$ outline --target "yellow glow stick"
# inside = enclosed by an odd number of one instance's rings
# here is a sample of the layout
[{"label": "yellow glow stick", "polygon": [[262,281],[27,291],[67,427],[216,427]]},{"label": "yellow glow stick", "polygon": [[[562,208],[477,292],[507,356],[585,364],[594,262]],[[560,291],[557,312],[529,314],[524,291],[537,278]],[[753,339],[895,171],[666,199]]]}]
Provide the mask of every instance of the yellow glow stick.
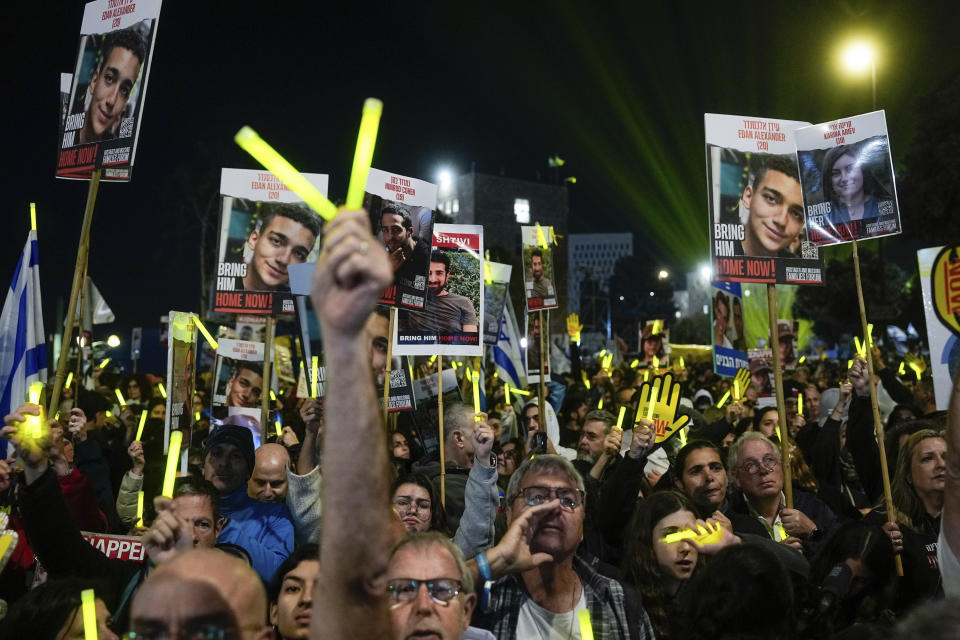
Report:
[{"label": "yellow glow stick", "polygon": [[182,440],[182,431],[177,430],[171,432],[169,445],[168,456],[164,476],[161,495],[168,498],[173,498],[173,491]]},{"label": "yellow glow stick", "polygon": [[734,379],[733,384],[734,382],[734,392],[733,396],[735,402],[739,402],[740,398],[740,393],[739,380]]},{"label": "yellow glow stick", "polygon": [[854,339],[856,350],[859,356],[865,357],[865,351],[858,337],[854,335]]},{"label": "yellow glow stick", "polygon": [[352,170],[350,177],[346,201],[346,208],[353,210],[362,208],[367,178],[371,164],[383,105],[381,101],[375,98],[367,98],[364,103]]},{"label": "yellow glow stick", "polygon": [[850,359],[848,361],[848,369],[852,367],[853,361],[854,360]]},{"label": "yellow glow stick", "polygon": [[866,338],[865,343],[869,344],[870,347],[874,346],[873,345],[872,337],[873,325],[872,323],[868,323],[867,336],[867,340]]},{"label": "yellow glow stick", "polygon": [[505,401],[508,406],[512,404],[511,402],[510,393],[510,385],[506,382],[504,386],[505,390]]},{"label": "yellow glow stick", "polygon": [[282,425],[280,420],[276,420],[275,423],[275,427],[278,438],[282,437],[283,432]]},{"label": "yellow glow stick", "polygon": [[730,392],[729,390],[725,392],[723,396],[721,396],[720,400],[717,405],[717,408],[722,408],[726,402],[730,397]]},{"label": "yellow glow stick", "polygon": [[652,422],[653,416],[654,408],[659,391],[660,385],[660,380],[658,379],[654,381],[654,383],[650,395],[648,408],[647,413],[647,420]]},{"label": "yellow glow stick", "polygon": [[687,430],[686,426],[679,429],[679,436],[681,447],[685,446],[687,442],[686,434]]},{"label": "yellow glow stick", "polygon": [[778,440],[782,441],[782,437],[779,425],[778,425],[775,427]]},{"label": "yellow glow stick", "polygon": [[204,337],[212,349],[215,351],[218,349],[218,343],[212,336],[208,331],[198,316],[193,316],[193,320],[200,332]]},{"label": "yellow glow stick", "polygon": [[492,284],[492,278],[490,266],[488,262],[484,262],[484,272],[486,284]]},{"label": "yellow glow stick", "polygon": [[782,524],[778,523],[776,526],[782,541],[783,540],[785,540],[789,537]]},{"label": "yellow glow stick", "polygon": [[639,365],[639,359],[635,359],[629,364],[630,368],[637,368]]},{"label": "yellow glow stick", "polygon": [[84,634],[84,640],[98,640],[98,629],[96,615],[95,594],[93,589],[86,589],[81,591],[82,614]]},{"label": "yellow glow stick", "polygon": [[[481,412],[480,399],[479,374],[474,371],[471,376],[473,383],[473,394],[474,410],[477,415]],[[475,416],[475,421],[479,422],[481,420],[479,416]]]},{"label": "yellow glow stick", "polygon": [[165,388],[162,382],[158,383],[158,389],[163,399],[167,399],[167,393]]},{"label": "yellow glow stick", "polygon": [[649,377],[649,370],[645,369],[643,371],[644,382],[648,381]]},{"label": "yellow glow stick", "polygon": [[802,394],[798,394],[797,398],[798,406],[798,412],[801,416],[803,413],[803,394],[801,393]]},{"label": "yellow glow stick", "polygon": [[271,172],[282,182],[299,196],[309,206],[326,220],[331,220],[337,213],[337,207],[322,194],[301,174],[267,143],[250,127],[245,126],[236,134],[234,140],[240,146]]},{"label": "yellow glow stick", "polygon": [[111,358],[107,357],[98,365],[98,368],[102,369],[106,367],[109,362],[110,362]]},{"label": "yellow glow stick", "polygon": [[659,359],[656,355],[652,356],[652,365],[655,370],[659,368]]},{"label": "yellow glow stick", "polygon": [[143,432],[145,425],[146,420],[148,416],[148,412],[145,410],[143,410],[140,417],[139,424],[135,439],[137,441],[141,441]]},{"label": "yellow glow stick", "polygon": [[616,426],[615,428],[620,431],[622,431],[622,425],[626,409],[626,406],[621,406],[620,409]]},{"label": "yellow glow stick", "polygon": [[435,363],[437,359],[437,357],[436,355],[432,355],[427,363],[431,365]]},{"label": "yellow glow stick", "polygon": [[136,527],[143,527],[144,525],[142,517],[143,513],[144,495],[144,491],[138,491],[138,497],[136,519]]},{"label": "yellow glow stick", "polygon": [[590,614],[588,609],[583,609],[578,612],[578,617],[581,640],[594,640],[594,637],[591,623]]},{"label": "yellow glow stick", "polygon": [[602,410],[603,406],[603,397],[601,396],[598,402],[597,408],[598,410]]},{"label": "yellow glow stick", "polygon": [[525,390],[519,389],[514,387],[513,389],[513,393],[523,396],[530,396],[530,392]]},{"label": "yellow glow stick", "polygon": [[[414,378],[412,363],[411,365],[408,361],[408,368],[410,376],[410,377],[411,382]],[[495,377],[497,377],[495,372],[494,378]]]},{"label": "yellow glow stick", "polygon": [[[43,415],[43,409],[41,405],[40,412],[41,415],[34,416],[30,415],[26,416],[25,431],[27,438],[35,441],[41,439],[44,431]],[[33,404],[40,405],[40,398],[44,384],[38,381],[31,384],[28,389],[28,401]]]},{"label": "yellow glow stick", "polygon": [[269,393],[272,401],[276,401],[277,397],[275,392],[271,389]]},{"label": "yellow glow stick", "polygon": [[454,370],[454,371],[458,371],[458,363],[455,361],[451,361],[451,364]]},{"label": "yellow glow stick", "polygon": [[499,378],[499,376],[498,371],[494,371],[493,374],[493,378]]},{"label": "yellow glow stick", "polygon": [[312,356],[311,361],[312,372],[311,381],[311,397],[316,398],[318,397],[318,386],[319,364],[319,360],[318,356]]},{"label": "yellow glow stick", "polygon": [[603,349],[599,352],[598,357],[602,359],[605,355],[606,355],[607,351],[606,349]]},{"label": "yellow glow stick", "polygon": [[806,356],[804,355],[799,358],[798,363],[800,363],[801,364],[805,362],[806,358]]},{"label": "yellow glow stick", "polygon": [[35,203],[31,202],[30,205],[31,229],[35,231],[37,229],[36,222],[36,207]]},{"label": "yellow glow stick", "polygon": [[902,361],[899,366],[898,370],[898,374],[900,375],[904,375],[905,373],[905,363]]},{"label": "yellow glow stick", "polygon": [[194,412],[194,418],[195,424],[199,422],[201,418],[201,412],[198,410]]},{"label": "yellow glow stick", "polygon": [[684,364],[684,360],[682,356],[680,356],[679,359],[679,365],[681,369],[685,368]]},{"label": "yellow glow stick", "polygon": [[73,379],[73,373],[74,372],[70,371],[67,376],[65,384],[65,387],[69,388],[71,386]]},{"label": "yellow glow stick", "polygon": [[121,407],[125,407],[126,403],[120,390],[121,389],[115,389],[115,393]]},{"label": "yellow glow stick", "polygon": [[587,390],[590,390],[590,383],[589,378],[587,375],[586,371],[581,370],[581,375],[584,385]]},{"label": "yellow glow stick", "polygon": [[113,415],[111,411],[107,410],[105,413],[106,417],[113,417]]}]

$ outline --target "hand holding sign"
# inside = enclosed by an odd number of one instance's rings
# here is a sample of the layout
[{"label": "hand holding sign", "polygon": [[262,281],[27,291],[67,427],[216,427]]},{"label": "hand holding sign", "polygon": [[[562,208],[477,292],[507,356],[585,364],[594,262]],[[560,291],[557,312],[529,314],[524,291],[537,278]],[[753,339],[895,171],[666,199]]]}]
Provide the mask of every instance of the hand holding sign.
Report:
[{"label": "hand holding sign", "polygon": [[640,402],[638,408],[642,416],[654,424],[655,435],[654,442],[659,443],[665,441],[679,429],[686,425],[689,420],[688,416],[677,416],[680,396],[680,383],[673,383],[672,375],[668,373],[664,376],[655,378],[652,382],[645,382],[641,388]]}]

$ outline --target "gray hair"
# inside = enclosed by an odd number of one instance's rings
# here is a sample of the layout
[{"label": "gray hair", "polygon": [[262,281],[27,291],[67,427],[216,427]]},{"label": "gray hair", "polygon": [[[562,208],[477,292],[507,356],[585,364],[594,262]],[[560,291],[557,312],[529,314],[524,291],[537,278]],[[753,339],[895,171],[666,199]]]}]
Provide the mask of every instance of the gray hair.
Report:
[{"label": "gray hair", "polygon": [[579,489],[585,497],[585,486],[582,476],[567,459],[557,455],[538,455],[524,461],[511,476],[506,495],[506,503],[510,506],[520,493],[520,487],[525,476],[545,474],[565,477]]},{"label": "gray hair", "polygon": [[406,536],[394,545],[390,553],[390,560],[402,549],[409,546],[419,550],[424,550],[436,545],[442,546],[451,556],[458,568],[463,589],[463,593],[467,594],[474,593],[474,587],[473,578],[460,549],[448,537],[437,531],[427,531],[414,533]]},{"label": "gray hair", "polygon": [[583,420],[583,424],[593,421],[597,421],[602,422],[605,426],[605,434],[609,434],[616,423],[617,419],[611,412],[604,410],[596,410],[596,409],[587,413]]},{"label": "gray hair", "polygon": [[476,423],[474,419],[475,414],[473,406],[458,402],[444,408],[444,415],[446,439],[450,439],[455,431],[460,431],[467,440],[472,439],[475,432],[475,427]]},{"label": "gray hair", "polygon": [[754,441],[760,441],[768,445],[772,450],[778,462],[781,462],[781,456],[779,448],[768,438],[759,432],[753,431],[747,431],[740,436],[729,449],[727,465],[727,470],[730,477],[736,477],[736,473],[738,469],[740,460],[740,451],[747,442]]}]

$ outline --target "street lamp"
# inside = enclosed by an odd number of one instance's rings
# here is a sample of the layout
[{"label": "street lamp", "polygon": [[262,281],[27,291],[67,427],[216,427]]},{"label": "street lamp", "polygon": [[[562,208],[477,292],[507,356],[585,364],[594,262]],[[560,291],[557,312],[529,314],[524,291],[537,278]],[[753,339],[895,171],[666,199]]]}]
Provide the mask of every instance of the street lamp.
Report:
[{"label": "street lamp", "polygon": [[661,269],[658,273],[658,279],[663,280],[667,279],[669,277],[669,273],[666,269]]},{"label": "street lamp", "polygon": [[856,74],[864,73],[869,68],[871,75],[872,99],[872,109],[876,111],[876,91],[877,87],[876,70],[876,50],[869,42],[861,40],[850,42],[842,51],[841,58],[843,66],[847,71]]},{"label": "street lamp", "polygon": [[121,342],[119,337],[114,334],[107,337],[107,345],[111,348],[115,348],[119,346]]}]

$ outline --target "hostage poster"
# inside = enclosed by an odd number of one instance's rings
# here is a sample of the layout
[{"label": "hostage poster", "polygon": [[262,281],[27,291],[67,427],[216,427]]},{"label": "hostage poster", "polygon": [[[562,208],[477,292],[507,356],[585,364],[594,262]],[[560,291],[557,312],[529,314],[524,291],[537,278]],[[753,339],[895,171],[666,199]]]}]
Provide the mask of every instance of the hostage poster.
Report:
[{"label": "hostage poster", "polygon": [[828,245],[900,233],[901,228],[892,161],[884,111],[879,111],[798,129],[795,134],[809,237],[814,245]]},{"label": "hostage poster", "polygon": [[528,311],[558,308],[558,303],[554,284],[553,253],[553,227],[527,226],[522,226],[521,229],[524,288]]},{"label": "hostage poster", "polygon": [[740,369],[748,368],[747,343],[744,320],[743,293],[742,284],[734,282],[723,282],[713,281],[711,285],[711,313],[712,339],[714,359],[714,369],[717,374],[724,376],[735,376]]},{"label": "hostage poster", "polygon": [[161,6],[161,0],[97,0],[85,6],[81,27],[79,45],[68,102],[67,113],[60,126],[56,177],[72,179],[89,179],[95,169],[103,169],[102,180],[129,181],[134,162]]},{"label": "hostage poster", "polygon": [[[316,260],[322,226],[322,219],[271,173],[264,170],[221,169],[221,196],[216,287],[213,310],[217,312],[292,316],[295,312],[294,298],[290,291],[288,267]],[[327,193],[328,175],[304,173],[304,177],[323,194]]]},{"label": "hostage poster", "polygon": [[185,452],[190,445],[191,426],[193,422],[192,400],[195,387],[195,372],[197,332],[193,314],[187,312],[169,311],[169,338],[168,343],[166,422],[164,432],[163,450],[165,454],[169,443],[169,438],[171,430],[180,430],[185,432],[182,447]]},{"label": "hostage poster", "polygon": [[821,284],[823,264],[816,246],[809,241],[805,220],[802,193],[793,137],[794,130],[810,123],[776,119],[715,114],[705,114],[706,166],[711,258],[715,280],[722,281],[803,284]]},{"label": "hostage poster", "polygon": [[485,344],[496,345],[500,334],[500,322],[505,302],[509,292],[509,282],[512,269],[511,265],[487,261],[485,265],[484,309],[483,324],[483,339]]},{"label": "hostage poster", "polygon": [[260,407],[260,400],[263,389],[262,375],[264,356],[264,343],[223,338],[218,341],[217,357],[214,380],[212,406],[243,407],[253,408]]},{"label": "hostage poster", "polygon": [[447,355],[482,356],[483,347],[480,337],[480,321],[484,314],[483,227],[476,225],[438,224],[434,225],[426,301],[423,311],[398,310],[398,321],[395,328],[393,353],[397,355]]},{"label": "hostage poster", "polygon": [[[412,371],[407,357],[392,357],[390,373],[390,388],[388,398],[388,412],[409,411],[416,409],[412,384]],[[381,370],[377,376],[377,396],[382,408],[383,400],[384,383],[386,376],[386,370]]]},{"label": "hostage poster", "polygon": [[437,202],[438,186],[427,182],[371,168],[367,179],[364,209],[370,213],[373,232],[387,253],[394,275],[394,283],[381,294],[380,304],[422,310],[425,303],[432,237],[433,215]]}]

